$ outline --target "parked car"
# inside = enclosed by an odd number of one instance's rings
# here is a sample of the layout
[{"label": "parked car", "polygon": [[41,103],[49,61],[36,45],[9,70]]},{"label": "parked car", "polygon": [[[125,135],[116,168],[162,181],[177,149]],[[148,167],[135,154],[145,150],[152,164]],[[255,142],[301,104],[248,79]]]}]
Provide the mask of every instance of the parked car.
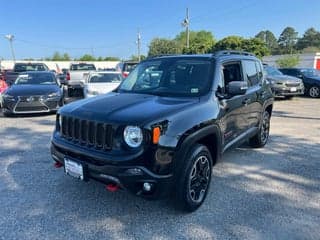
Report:
[{"label": "parked car", "polygon": [[58,83],[53,73],[45,71],[46,72],[36,72],[27,72],[20,74],[14,83],[4,92],[3,99],[3,112],[5,116],[13,114],[38,113],[51,112],[55,112],[61,106],[62,102],[62,92]]},{"label": "parked car", "polygon": [[78,64],[73,63],[72,65],[71,63],[69,70],[66,74],[66,80],[70,82],[70,83],[75,82],[84,82],[86,78],[90,71],[96,71],[96,68],[94,64],[82,63],[76,63]]},{"label": "parked car", "polygon": [[272,90],[275,96],[277,97],[281,96],[287,98],[292,98],[293,96],[302,95],[304,94],[304,86],[302,80],[293,76],[285,75],[275,67],[269,66],[264,65],[264,68],[267,74],[267,80],[270,82]]},{"label": "parked car", "polygon": [[5,78],[6,82],[10,85],[13,84],[19,75],[20,74],[24,72],[37,71],[49,71],[49,68],[43,63],[15,63],[14,66],[13,71],[7,71],[5,74]]},{"label": "parked car", "polygon": [[283,73],[292,76],[302,79],[305,89],[305,94],[313,98],[317,98],[320,97],[320,71],[312,68],[280,68],[279,70]]},{"label": "parked car", "polygon": [[4,79],[2,75],[0,73],[0,108],[2,108],[2,96],[6,90],[7,90],[8,86]]},{"label": "parked car", "polygon": [[129,74],[136,66],[139,63],[136,61],[123,61],[125,62],[120,62],[116,67],[116,71],[118,71],[122,72],[123,79],[124,78],[126,78]]},{"label": "parked car", "polygon": [[100,71],[98,72],[91,72],[87,78],[84,89],[84,93],[85,97],[92,97],[110,92],[116,88],[118,87],[122,80],[121,72],[109,71]]},{"label": "parked car", "polygon": [[222,51],[214,54],[200,55],[178,55],[150,58],[138,64],[131,74],[123,80],[119,87],[113,92],[93,98],[74,102],[59,109],[51,144],[51,154],[57,168],[64,166],[66,174],[85,181],[94,179],[106,184],[108,190],[113,191],[123,187],[136,195],[151,198],[170,196],[174,197],[179,207],[187,211],[194,211],[202,204],[207,194],[211,180],[212,168],[223,152],[248,140],[252,147],[262,147],[268,142],[271,115],[273,106],[273,96],[270,86],[265,79],[262,65],[259,59],[248,53],[229,51]]}]

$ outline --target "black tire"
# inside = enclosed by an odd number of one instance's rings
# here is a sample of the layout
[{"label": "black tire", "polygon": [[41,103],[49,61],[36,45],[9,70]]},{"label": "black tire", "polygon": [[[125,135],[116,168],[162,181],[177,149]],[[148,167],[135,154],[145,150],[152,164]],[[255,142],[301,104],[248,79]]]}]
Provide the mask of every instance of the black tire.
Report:
[{"label": "black tire", "polygon": [[12,113],[7,111],[3,110],[3,115],[6,117],[11,117],[14,115]]},{"label": "black tire", "polygon": [[186,157],[185,161],[181,161],[180,165],[177,169],[176,189],[175,194],[176,194],[175,199],[176,206],[181,210],[186,212],[190,212],[194,211],[201,206],[206,197],[210,185],[212,168],[213,161],[210,152],[206,146],[199,144],[197,144],[191,148]]},{"label": "black tire", "polygon": [[313,98],[317,98],[320,97],[320,88],[317,86],[311,86],[308,90],[308,95]]},{"label": "black tire", "polygon": [[249,145],[252,147],[259,148],[264,147],[264,146],[267,142],[269,137],[270,123],[270,116],[269,112],[265,110],[262,117],[260,126],[259,130],[256,135],[249,139]]}]

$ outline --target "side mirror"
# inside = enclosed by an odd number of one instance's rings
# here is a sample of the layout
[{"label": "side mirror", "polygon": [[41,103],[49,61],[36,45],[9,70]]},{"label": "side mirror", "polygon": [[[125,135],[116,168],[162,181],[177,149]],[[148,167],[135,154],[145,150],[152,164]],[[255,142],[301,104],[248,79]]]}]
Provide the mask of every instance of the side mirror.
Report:
[{"label": "side mirror", "polygon": [[227,87],[227,93],[231,95],[241,95],[245,94],[247,89],[248,89],[248,85],[247,82],[243,81],[230,81]]}]

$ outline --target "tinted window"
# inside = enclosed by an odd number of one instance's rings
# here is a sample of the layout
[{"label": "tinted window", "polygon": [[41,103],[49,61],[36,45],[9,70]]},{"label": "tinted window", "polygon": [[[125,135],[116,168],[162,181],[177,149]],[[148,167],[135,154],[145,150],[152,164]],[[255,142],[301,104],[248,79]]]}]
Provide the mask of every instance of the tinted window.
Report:
[{"label": "tinted window", "polygon": [[265,68],[265,69],[268,75],[272,76],[283,75],[283,73],[277,69],[273,67],[268,66],[266,67]]},{"label": "tinted window", "polygon": [[89,80],[89,82],[94,83],[101,83],[116,82],[120,82],[121,80],[121,75],[117,73],[95,73],[97,74],[92,74]]},{"label": "tinted window", "polygon": [[210,60],[205,60],[189,58],[185,59],[177,58],[171,58],[167,59],[163,59],[155,61],[151,61],[140,63],[122,83],[118,91],[129,92],[136,92],[143,93],[166,96],[176,96],[180,95],[187,96],[198,96],[208,91],[209,89],[209,84],[211,64]]},{"label": "tinted window", "polygon": [[259,82],[259,74],[257,70],[255,61],[246,60],[244,61],[243,62],[245,71],[247,78],[249,82],[249,85],[254,86],[252,85],[257,85]]},{"label": "tinted window", "polygon": [[53,75],[54,74],[46,73],[42,73],[40,74],[23,74],[18,77],[15,82],[16,85],[29,84],[57,84],[57,83]]},{"label": "tinted window", "polygon": [[19,72],[34,71],[44,71],[49,70],[42,64],[17,64],[14,69],[15,72]]},{"label": "tinted window", "polygon": [[89,70],[87,71],[96,70],[95,66],[92,64],[74,64],[70,66],[70,70],[77,71],[84,71]]}]

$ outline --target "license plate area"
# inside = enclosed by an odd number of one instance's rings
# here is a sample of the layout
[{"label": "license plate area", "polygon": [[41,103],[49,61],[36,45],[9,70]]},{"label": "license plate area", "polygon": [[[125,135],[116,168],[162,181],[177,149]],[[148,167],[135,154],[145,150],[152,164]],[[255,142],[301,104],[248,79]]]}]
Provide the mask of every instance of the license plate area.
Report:
[{"label": "license plate area", "polygon": [[84,171],[85,173],[84,169],[85,169],[84,165],[76,161],[72,160],[68,158],[64,158],[64,169],[66,174],[75,178],[82,180],[82,181],[85,180],[85,176]]},{"label": "license plate area", "polygon": [[296,92],[297,90],[297,88],[295,87],[291,87],[290,91],[292,92]]}]

